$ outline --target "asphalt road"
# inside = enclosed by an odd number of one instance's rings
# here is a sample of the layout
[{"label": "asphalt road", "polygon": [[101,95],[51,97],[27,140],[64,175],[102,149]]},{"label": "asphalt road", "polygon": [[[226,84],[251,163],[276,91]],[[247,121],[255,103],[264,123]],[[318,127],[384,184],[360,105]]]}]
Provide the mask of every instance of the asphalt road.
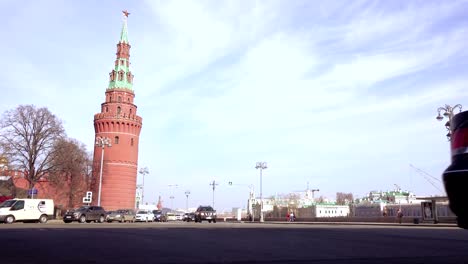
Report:
[{"label": "asphalt road", "polygon": [[320,225],[231,223],[201,224],[177,222],[175,223],[143,223],[125,224],[121,223],[103,224],[92,223],[88,224],[70,223],[27,224],[17,223],[10,225],[0,224],[0,263],[172,263],[401,263],[468,263],[468,231],[451,227],[429,227],[349,225]]}]

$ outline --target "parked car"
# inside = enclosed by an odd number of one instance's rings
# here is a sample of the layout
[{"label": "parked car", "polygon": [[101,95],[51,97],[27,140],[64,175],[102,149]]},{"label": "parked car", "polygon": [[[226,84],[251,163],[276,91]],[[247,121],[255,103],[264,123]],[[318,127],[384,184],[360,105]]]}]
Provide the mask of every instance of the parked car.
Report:
[{"label": "parked car", "polygon": [[161,222],[163,221],[162,216],[162,211],[160,210],[153,210],[152,212],[154,216],[155,221]]},{"label": "parked car", "polygon": [[96,222],[103,223],[106,219],[107,212],[101,207],[99,206],[83,206],[79,208],[67,211],[64,216],[62,220],[66,223],[69,223],[73,221],[77,221],[81,223],[96,221]]},{"label": "parked car", "polygon": [[182,213],[176,213],[175,216],[177,221],[182,221],[183,219],[184,214]]},{"label": "parked car", "polygon": [[207,220],[210,224],[211,222],[216,223],[216,219],[217,215],[215,210],[210,206],[199,206],[195,212],[195,222],[200,222],[200,224],[203,220]]},{"label": "parked car", "polygon": [[0,222],[4,222],[10,224],[16,221],[26,222],[31,221],[43,223],[46,223],[49,219],[53,217],[54,208],[54,204],[53,200],[49,199],[12,199],[4,201],[0,205]]},{"label": "parked car", "polygon": [[195,213],[185,213],[183,217],[183,221],[189,222],[191,221],[195,221]]},{"label": "parked car", "polygon": [[151,211],[147,210],[139,210],[136,214],[135,221],[144,222],[153,222],[155,218],[154,219],[154,215]]},{"label": "parked car", "polygon": [[108,212],[107,218],[107,222],[119,221],[120,222],[135,222],[136,218],[136,215],[134,210],[130,209],[118,209],[120,210]]},{"label": "parked car", "polygon": [[176,221],[177,219],[176,220],[176,216],[175,214],[171,212],[167,212],[165,215],[165,219],[166,223],[168,221]]}]

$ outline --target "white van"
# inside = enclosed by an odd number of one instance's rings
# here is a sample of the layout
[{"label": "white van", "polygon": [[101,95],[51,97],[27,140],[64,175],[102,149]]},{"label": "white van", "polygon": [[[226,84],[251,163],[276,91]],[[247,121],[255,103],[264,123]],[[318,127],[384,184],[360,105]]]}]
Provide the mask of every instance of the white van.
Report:
[{"label": "white van", "polygon": [[41,223],[46,223],[48,219],[53,217],[54,209],[54,203],[52,199],[18,199],[14,198],[16,199],[7,200],[0,204],[0,222],[11,223],[18,221],[37,221]]}]

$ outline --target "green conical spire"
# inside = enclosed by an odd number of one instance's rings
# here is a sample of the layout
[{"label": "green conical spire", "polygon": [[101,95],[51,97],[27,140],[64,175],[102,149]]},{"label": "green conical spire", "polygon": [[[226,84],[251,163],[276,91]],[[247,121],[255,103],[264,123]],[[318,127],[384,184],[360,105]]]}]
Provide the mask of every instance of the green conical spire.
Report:
[{"label": "green conical spire", "polygon": [[125,17],[124,20],[122,29],[120,38],[120,42],[123,43],[127,43],[128,45],[129,41],[128,43],[128,38],[127,21],[127,17]]}]

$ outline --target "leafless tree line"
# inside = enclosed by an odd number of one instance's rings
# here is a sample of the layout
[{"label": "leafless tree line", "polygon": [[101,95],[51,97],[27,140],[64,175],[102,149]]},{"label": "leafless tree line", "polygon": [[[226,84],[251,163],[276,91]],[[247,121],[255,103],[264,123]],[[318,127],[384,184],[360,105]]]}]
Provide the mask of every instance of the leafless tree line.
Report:
[{"label": "leafless tree line", "polygon": [[13,169],[24,172],[25,178],[29,184],[29,189],[32,189],[39,181],[44,180],[49,181],[53,186],[60,187],[68,186],[70,188],[56,188],[56,189],[67,193],[70,205],[75,198],[77,186],[86,185],[91,175],[91,158],[86,150],[85,145],[73,139],[67,138],[61,120],[44,107],[38,108],[33,105],[20,105],[17,108],[5,111],[0,121],[0,156],[6,157],[8,161],[10,169]]}]

